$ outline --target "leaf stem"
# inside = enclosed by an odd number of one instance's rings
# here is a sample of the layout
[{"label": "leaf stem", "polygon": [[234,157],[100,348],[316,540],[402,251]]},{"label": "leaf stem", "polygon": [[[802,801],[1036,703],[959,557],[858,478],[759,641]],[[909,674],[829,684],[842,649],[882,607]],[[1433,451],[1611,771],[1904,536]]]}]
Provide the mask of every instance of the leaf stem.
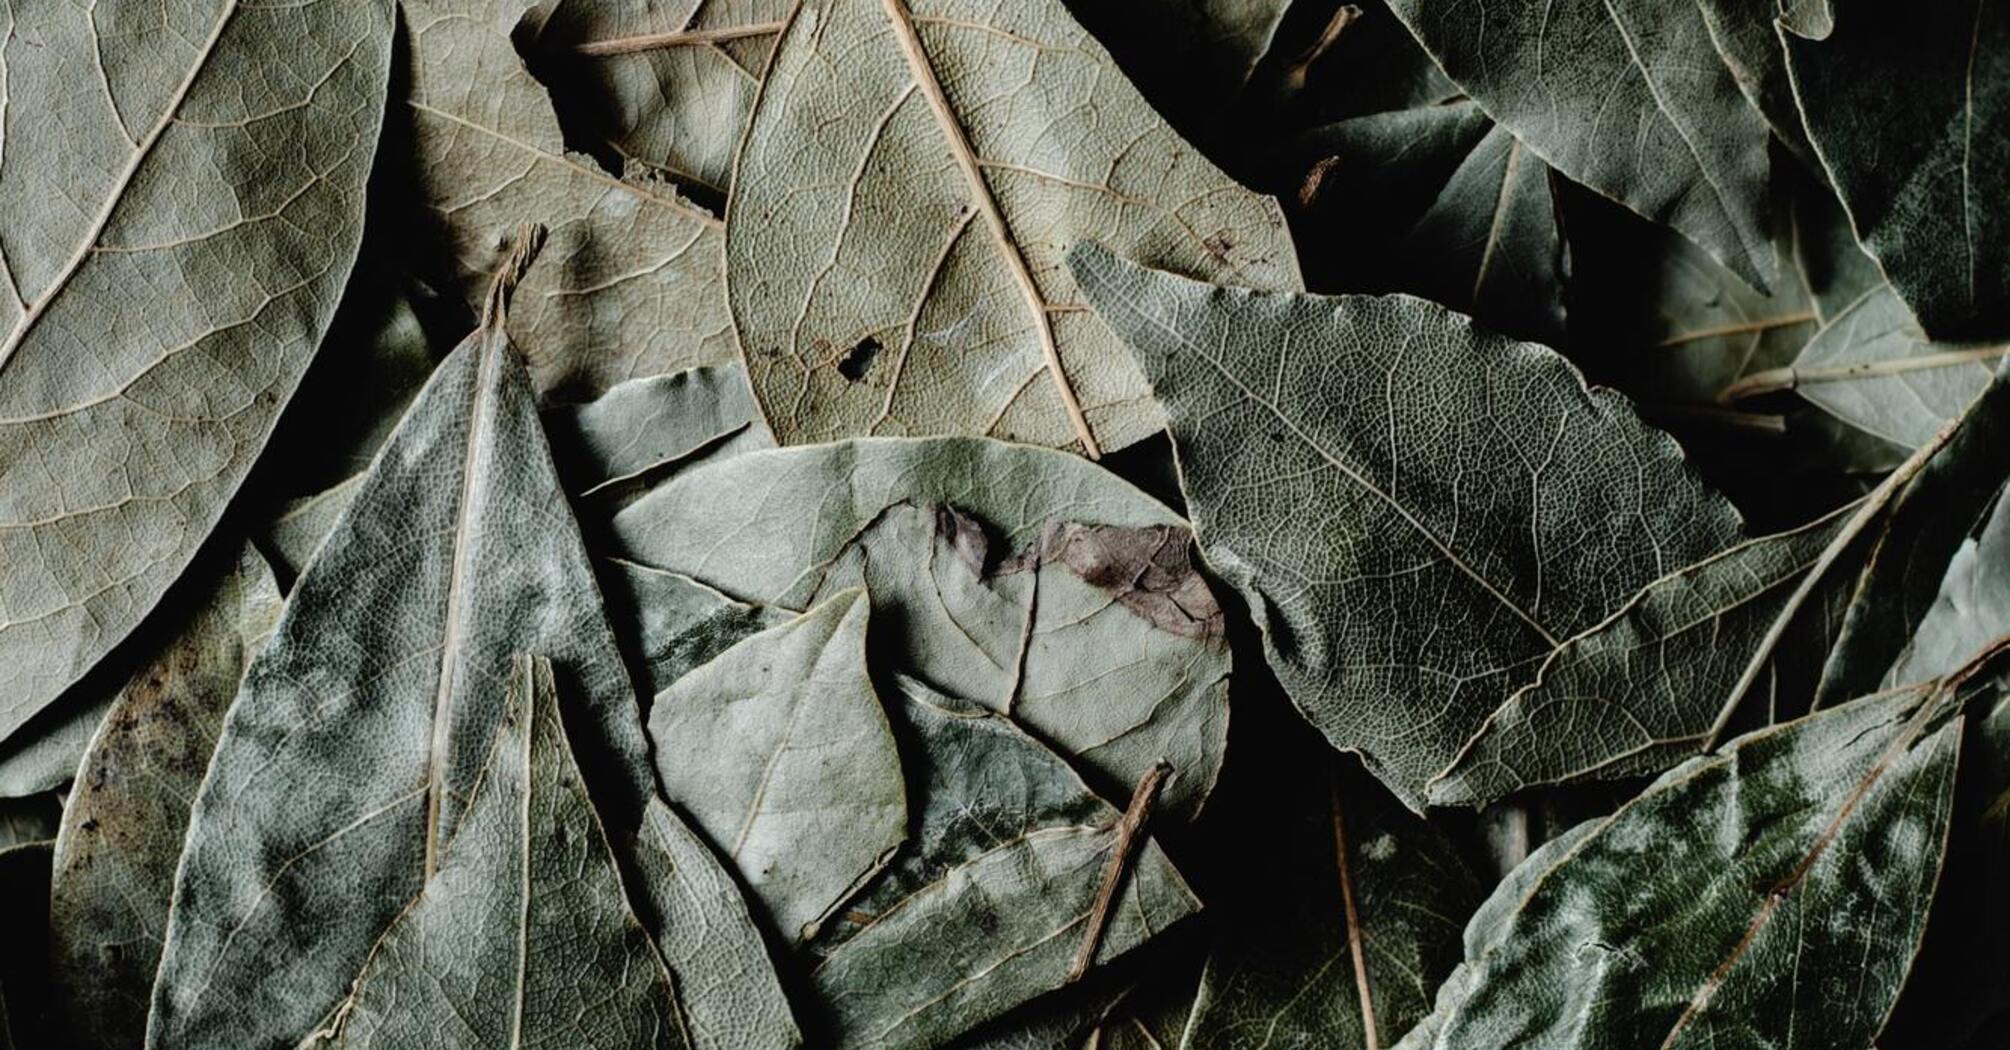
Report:
[{"label": "leaf stem", "polygon": [[1141,777],[1125,812],[1116,823],[1116,835],[1087,924],[1084,937],[1067,971],[1066,981],[1073,984],[1088,971],[1103,940],[1112,908],[1135,854],[1143,841],[1141,832],[1149,820],[1159,792],[1174,768],[1162,759]]},{"label": "leaf stem", "polygon": [[1336,771],[1331,784],[1332,826],[1349,949],[1362,1018],[1365,1050],[1380,1050],[1379,1032],[1374,1010],[1373,995],[1365,960],[1364,940],[1356,903],[1348,856],[1349,850],[1345,827],[1340,779]]},{"label": "leaf stem", "polygon": [[1725,388],[1718,396],[1719,403],[1729,403],[1766,394],[1795,389],[1800,385],[1881,377],[1985,361],[2010,355],[2010,345],[2002,345],[1931,353],[1902,359],[1878,361],[1839,366],[1806,368],[1786,367],[1766,370],[1749,375]]},{"label": "leaf stem", "polygon": [[710,28],[648,33],[580,42],[574,47],[575,53],[592,56],[612,56],[689,46],[711,44],[752,37],[778,35],[785,27],[783,20]]}]

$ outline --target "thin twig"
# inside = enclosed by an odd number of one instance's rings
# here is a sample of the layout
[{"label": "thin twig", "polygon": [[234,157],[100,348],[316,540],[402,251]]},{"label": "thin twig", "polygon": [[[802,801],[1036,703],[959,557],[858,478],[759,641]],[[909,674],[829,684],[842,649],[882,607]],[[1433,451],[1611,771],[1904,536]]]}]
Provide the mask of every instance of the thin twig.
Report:
[{"label": "thin twig", "polygon": [[641,34],[581,42],[574,47],[576,53],[592,56],[620,55],[680,47],[711,44],[758,36],[772,36],[780,33],[786,27],[786,22],[774,21],[705,29],[695,29]]},{"label": "thin twig", "polygon": [[1365,950],[1350,870],[1339,775],[1335,774],[1332,783],[1332,826],[1348,941],[1363,1024],[1365,1050],[1380,1050],[1379,1035],[1374,1009],[1372,992],[1365,960]]},{"label": "thin twig", "polygon": [[1117,823],[1115,840],[1103,872],[1102,882],[1090,913],[1084,937],[1068,970],[1066,980],[1070,983],[1077,981],[1088,971],[1102,943],[1112,909],[1135,854],[1144,839],[1141,833],[1149,819],[1159,793],[1174,767],[1162,759],[1142,776],[1126,810]]}]

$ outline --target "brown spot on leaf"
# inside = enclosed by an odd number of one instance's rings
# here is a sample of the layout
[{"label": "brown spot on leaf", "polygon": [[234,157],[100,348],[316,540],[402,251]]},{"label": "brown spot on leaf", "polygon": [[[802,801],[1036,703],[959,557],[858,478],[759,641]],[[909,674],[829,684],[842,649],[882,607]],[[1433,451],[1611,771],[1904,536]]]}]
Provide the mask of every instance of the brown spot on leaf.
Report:
[{"label": "brown spot on leaf", "polygon": [[868,336],[854,345],[841,356],[835,366],[840,375],[850,382],[858,382],[864,377],[883,347],[878,337]]}]

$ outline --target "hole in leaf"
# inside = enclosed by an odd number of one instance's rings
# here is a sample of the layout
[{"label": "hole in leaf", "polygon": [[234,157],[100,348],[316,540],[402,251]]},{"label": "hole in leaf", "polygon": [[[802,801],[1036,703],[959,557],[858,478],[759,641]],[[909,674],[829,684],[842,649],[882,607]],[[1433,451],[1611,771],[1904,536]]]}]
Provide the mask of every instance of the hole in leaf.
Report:
[{"label": "hole in leaf", "polygon": [[868,336],[850,348],[837,362],[836,369],[847,381],[857,382],[862,379],[881,350],[883,345],[876,337]]}]

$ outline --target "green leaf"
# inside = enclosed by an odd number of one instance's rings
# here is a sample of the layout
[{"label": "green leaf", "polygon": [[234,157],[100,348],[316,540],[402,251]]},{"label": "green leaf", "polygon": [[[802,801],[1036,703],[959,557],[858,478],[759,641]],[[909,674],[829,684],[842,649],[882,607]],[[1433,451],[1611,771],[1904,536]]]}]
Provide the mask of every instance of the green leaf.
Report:
[{"label": "green leaf", "polygon": [[1287,231],[1276,204],[1235,184],[1167,128],[1058,0],[1023,0],[978,11],[948,0],[804,0],[781,37],[741,150],[728,208],[727,263],[733,316],[757,398],[782,444],[873,434],[978,434],[1083,450],[1093,456],[1147,437],[1162,425],[1140,377],[1107,329],[1083,307],[1058,253],[1077,237],[1096,236],[1186,273],[1273,288],[1301,287]]},{"label": "green leaf", "polygon": [[[1628,609],[1643,589],[1734,547],[1741,531],[1735,510],[1695,479],[1671,441],[1643,426],[1617,394],[1591,388],[1553,351],[1493,335],[1433,304],[1403,297],[1322,297],[1229,290],[1138,267],[1091,244],[1070,256],[1079,279],[1105,317],[1130,341],[1168,411],[1197,533],[1210,566],[1241,590],[1265,636],[1266,653],[1294,702],[1337,748],[1364,752],[1373,770],[1415,808],[1497,707],[1538,676],[1545,660]],[[1705,678],[1682,692],[1695,745],[1718,714],[1724,693]],[[1744,574],[1709,589],[1712,606],[1731,593],[1771,592],[1776,573]],[[1565,744],[1580,765],[1602,744],[1590,736]],[[1677,582],[1675,597],[1638,600],[1694,608]],[[1619,680],[1606,695],[1627,698],[1631,686]]]},{"label": "green leaf", "polygon": [[657,696],[648,721],[664,793],[735,867],[780,934],[789,942],[813,938],[831,912],[884,865],[906,835],[908,810],[896,745],[866,669],[866,626],[870,607],[863,590],[840,592],[800,617],[747,638],[671,684]]},{"label": "green leaf", "polygon": [[335,1004],[378,937],[437,867],[440,849],[457,827],[497,727],[504,696],[497,674],[515,651],[548,653],[576,704],[575,730],[598,800],[616,829],[631,829],[655,789],[640,718],[586,555],[546,448],[524,365],[492,319],[444,361],[383,450],[351,506],[296,585],[273,641],[250,667],[195,805],[152,1006],[148,1045],[290,1046]]},{"label": "green leaf", "polygon": [[5,738],[77,680],[137,625],[187,565],[248,472],[321,340],[359,247],[365,188],[384,108],[393,33],[389,2],[259,5],[211,2],[98,8],[41,5],[0,14],[0,64],[10,127],[44,132],[9,134],[0,184],[0,442],[0,661],[6,669],[0,738]]},{"label": "green leaf", "polygon": [[1421,0],[1391,0],[1390,6],[1454,82],[1539,157],[1568,177],[1621,203],[1651,220],[1672,227],[1761,289],[1777,271],[1768,242],[1768,127],[1744,97],[1729,65],[1713,39],[1701,5],[1634,0],[1556,5],[1516,5],[1481,17],[1464,7]]},{"label": "green leaf", "polygon": [[623,380],[731,360],[735,352],[724,300],[720,220],[682,198],[670,183],[644,172],[615,178],[590,157],[568,151],[546,90],[523,67],[509,36],[530,0],[402,0],[410,40],[411,84],[407,100],[420,178],[419,197],[443,230],[451,269],[470,305],[479,306],[486,279],[509,248],[505,234],[519,221],[541,222],[553,231],[546,263],[530,272],[509,321],[511,337],[528,357],[536,388],[545,396],[573,400],[587,399]]},{"label": "green leaf", "polygon": [[979,439],[861,439],[822,446],[751,453],[677,477],[616,515],[611,528],[618,554],[684,576],[745,602],[800,609],[862,584],[874,602],[876,667],[912,675],[945,692],[983,703],[1081,763],[1098,789],[1119,798],[1163,757],[1181,771],[1162,800],[1168,813],[1189,817],[1210,792],[1221,763],[1227,725],[1226,678],[1231,666],[1222,613],[1190,560],[1191,537],[1182,518],[1078,456]]},{"label": "green leaf", "polygon": [[53,863],[49,962],[55,996],[50,1006],[73,1047],[126,1049],[144,1044],[147,1005],[156,970],[190,813],[222,724],[248,664],[271,636],[283,605],[272,571],[255,549],[243,544],[234,558],[209,568],[199,600],[175,637],[132,675],[89,742],[64,812]]},{"label": "green leaf", "polygon": [[741,364],[735,363],[625,381],[586,404],[555,406],[544,413],[554,452],[569,489],[583,496],[593,496],[653,476],[758,449],[774,447],[774,439],[758,415]]},{"label": "green leaf", "polygon": [[1853,227],[1933,339],[1995,339],[2010,333],[2010,258],[1998,205],[2010,191],[2010,13],[1977,0],[1951,0],[1920,11],[1900,13],[1877,4],[1843,3],[1829,24],[1802,28],[1789,23],[1785,42],[1794,90],[1820,161],[1848,209]]},{"label": "green leaf", "polygon": [[632,851],[638,873],[635,891],[662,957],[676,979],[692,1047],[696,1050],[766,1050],[799,1046],[802,1040],[764,944],[741,890],[699,837],[659,799],[650,799]]},{"label": "green leaf", "polygon": [[303,1047],[447,1047],[554,1046],[614,1049],[693,1046],[670,973],[631,908],[607,836],[573,758],[560,717],[558,688],[550,661],[522,655],[511,661],[507,698],[493,735],[493,749],[477,774],[462,822],[446,845],[439,868],[371,950],[351,991],[325,1026],[301,1042]]},{"label": "green leaf", "polygon": [[1795,101],[1776,21],[1789,17],[1784,10],[1793,0],[1703,0],[1698,4],[1714,45],[1725,66],[1750,104],[1760,113],[1773,134],[1799,158],[1813,165],[1814,154]]},{"label": "green leaf", "polygon": [[1341,778],[1331,762],[1314,763],[1286,778],[1295,791],[1263,800],[1269,811],[1251,845],[1270,854],[1224,897],[1216,915],[1218,932],[1183,1044],[1184,1050],[1250,1050],[1273,1046],[1337,1047],[1384,1046],[1430,1012],[1432,991],[1458,960],[1460,921],[1477,903],[1482,889],[1441,831],[1397,806],[1365,777]]},{"label": "green leaf", "polygon": [[543,0],[525,15],[518,42],[559,103],[561,118],[571,115],[582,130],[607,143],[623,160],[723,194],[729,184],[734,153],[751,113],[761,76],[793,0]]},{"label": "green leaf", "polygon": [[[833,1047],[934,1047],[1066,983],[1116,835],[1117,811],[1095,796],[1065,762],[998,715],[903,678],[892,696],[917,813],[914,835],[888,868],[811,947],[817,958],[809,981],[822,1006],[825,1036]],[[1200,907],[1157,845],[1147,839],[1131,866],[1094,959],[1100,964],[1122,957]]]},{"label": "green leaf", "polygon": [[1554,1047],[1869,1046],[1884,1023],[1918,944],[1944,848],[1961,722],[1936,718],[1942,696],[1913,691],[1872,697],[1741,738],[1720,752],[1673,769],[1611,817],[1583,827],[1536,854],[1504,884],[1467,929],[1467,961],[1441,991],[1435,1015],[1401,1045],[1407,1050],[1538,1045]]}]

